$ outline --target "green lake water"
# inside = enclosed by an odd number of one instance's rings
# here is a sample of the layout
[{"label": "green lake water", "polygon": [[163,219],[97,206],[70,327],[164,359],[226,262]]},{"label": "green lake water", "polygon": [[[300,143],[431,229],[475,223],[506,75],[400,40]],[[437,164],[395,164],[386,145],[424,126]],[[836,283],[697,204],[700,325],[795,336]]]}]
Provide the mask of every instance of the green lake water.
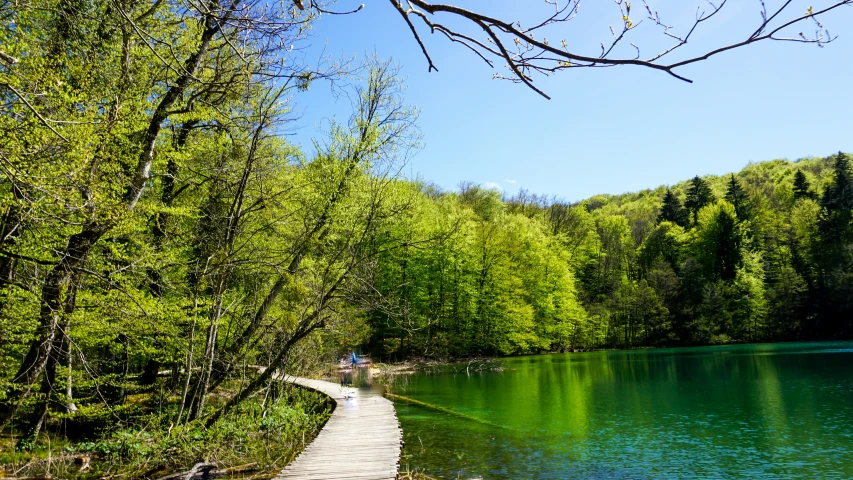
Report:
[{"label": "green lake water", "polygon": [[505,359],[505,371],[464,374],[419,374],[396,378],[390,391],[452,411],[441,411],[401,401],[395,402],[405,439],[403,466],[422,468],[428,474],[444,478],[660,478],[853,478],[853,342],[749,345],[531,356]]}]

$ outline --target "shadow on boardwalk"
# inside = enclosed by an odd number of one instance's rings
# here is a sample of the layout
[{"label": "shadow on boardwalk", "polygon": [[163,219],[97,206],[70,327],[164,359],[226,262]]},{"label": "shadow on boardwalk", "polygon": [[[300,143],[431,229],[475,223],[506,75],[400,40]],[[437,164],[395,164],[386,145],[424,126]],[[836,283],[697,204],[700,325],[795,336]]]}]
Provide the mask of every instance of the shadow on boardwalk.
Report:
[{"label": "shadow on boardwalk", "polygon": [[369,480],[395,479],[398,473],[402,442],[402,434],[393,404],[376,391],[352,388],[342,388],[338,383],[287,376],[284,380],[321,392],[334,399],[337,405],[330,418],[317,437],[295,460],[276,476],[276,480],[284,479],[335,480],[342,479]]}]

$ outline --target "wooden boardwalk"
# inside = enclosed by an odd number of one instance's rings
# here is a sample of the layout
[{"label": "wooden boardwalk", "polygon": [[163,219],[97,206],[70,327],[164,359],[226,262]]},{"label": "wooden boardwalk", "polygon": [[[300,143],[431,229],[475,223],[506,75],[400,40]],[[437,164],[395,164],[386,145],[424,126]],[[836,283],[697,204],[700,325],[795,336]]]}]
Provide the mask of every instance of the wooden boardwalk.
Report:
[{"label": "wooden boardwalk", "polygon": [[274,479],[337,480],[349,479],[360,480],[394,480],[398,473],[402,442],[402,433],[392,402],[377,393],[354,388],[342,389],[339,384],[323,381],[287,376],[284,380],[319,391],[334,399],[336,407],[328,421],[314,441]]}]

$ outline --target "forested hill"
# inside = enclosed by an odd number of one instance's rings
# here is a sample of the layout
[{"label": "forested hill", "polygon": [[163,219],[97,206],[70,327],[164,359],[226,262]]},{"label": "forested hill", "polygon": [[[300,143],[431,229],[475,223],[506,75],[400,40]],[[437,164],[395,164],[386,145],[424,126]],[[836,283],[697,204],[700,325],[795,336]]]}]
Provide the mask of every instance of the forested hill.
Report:
[{"label": "forested hill", "polygon": [[375,281],[383,306],[370,311],[371,351],[395,354],[460,355],[479,353],[509,354],[584,348],[714,344],[733,342],[849,338],[853,330],[853,241],[849,155],[840,154],[828,157],[755,163],[731,175],[696,177],[673,186],[620,195],[600,195],[572,204],[523,192],[509,198],[473,184],[462,185],[459,192],[444,193],[425,185],[414,214],[396,226],[393,235],[411,240],[400,248],[380,254]]}]

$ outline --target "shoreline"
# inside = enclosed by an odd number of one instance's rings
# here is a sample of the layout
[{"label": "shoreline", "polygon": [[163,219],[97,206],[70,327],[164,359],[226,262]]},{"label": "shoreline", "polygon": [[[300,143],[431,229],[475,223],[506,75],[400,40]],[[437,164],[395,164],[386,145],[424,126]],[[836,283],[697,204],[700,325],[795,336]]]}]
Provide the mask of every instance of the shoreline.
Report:
[{"label": "shoreline", "polygon": [[[801,344],[832,342],[844,342],[850,340],[838,339],[819,339],[815,340],[789,340],[745,342],[732,342],[713,344],[674,345],[660,346],[609,347],[591,348],[578,348],[565,351],[545,351],[497,356],[482,356],[432,359],[421,356],[414,356],[404,360],[373,363],[371,368],[376,368],[387,374],[410,374],[434,368],[466,363],[471,364],[479,362],[499,363],[506,359],[525,357],[603,352],[625,352],[651,350],[656,351],[683,349],[738,347],[754,345]],[[469,371],[482,371],[486,369],[476,370],[472,369]]]}]

